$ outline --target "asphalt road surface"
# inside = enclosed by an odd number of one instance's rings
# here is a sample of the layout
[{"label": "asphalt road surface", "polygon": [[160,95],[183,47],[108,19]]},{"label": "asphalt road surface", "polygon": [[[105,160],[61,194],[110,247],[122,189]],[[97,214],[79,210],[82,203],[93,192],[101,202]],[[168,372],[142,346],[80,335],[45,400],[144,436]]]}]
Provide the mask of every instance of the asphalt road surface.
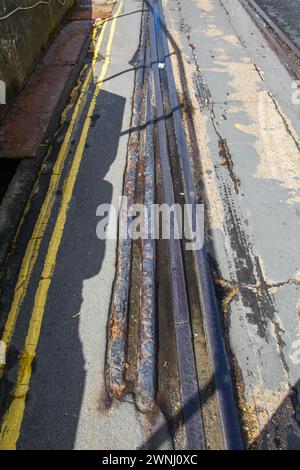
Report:
[{"label": "asphalt road surface", "polygon": [[[123,174],[126,161],[135,71],[133,61],[139,45],[141,22],[142,1],[128,0],[118,3],[115,9],[116,19],[108,21],[104,27],[95,29],[94,62],[88,61],[81,80],[84,80],[92,66],[92,79],[82,93],[81,106],[77,113],[73,110],[74,127],[70,135],[66,129],[57,136],[53,151],[45,165],[31,199],[30,208],[18,238],[16,250],[10,261],[9,273],[2,286],[2,325],[12,335],[7,364],[1,383],[1,411],[4,418],[1,437],[1,447],[25,449],[134,449],[143,446],[154,430],[164,422],[160,414],[150,423],[129,399],[108,409],[104,381],[104,369],[106,345],[106,331],[112,286],[115,274],[116,240],[99,240],[95,232],[100,219],[96,215],[97,207],[102,204],[114,204],[117,208],[122,194]],[[53,210],[48,220],[44,197],[46,193],[50,198],[57,172],[57,163],[66,153],[66,158],[54,196]],[[167,435],[164,440],[156,445],[166,449],[171,446]],[[30,247],[41,237],[41,242],[32,254]],[[17,318],[16,322],[7,323],[7,315]],[[27,353],[20,358],[18,353],[24,350],[24,342]],[[41,226],[33,226],[36,220],[42,220]],[[16,300],[22,290],[22,300]],[[17,370],[23,367],[24,375]],[[50,273],[46,274],[50,263]]]},{"label": "asphalt road surface", "polygon": [[168,25],[176,50],[180,51],[185,74],[178,74],[179,91],[189,97],[192,110],[200,162],[201,194],[208,210],[211,265],[230,344],[240,406],[248,445],[261,448],[300,448],[299,409],[300,376],[299,371],[299,351],[300,247],[299,243],[300,217],[300,108],[299,101],[292,99],[295,93],[294,82],[253,23],[250,17],[238,0],[197,0],[189,2],[181,0],[165,0],[165,7],[168,11]]},{"label": "asphalt road surface", "polygon": [[299,49],[300,47],[300,2],[297,0],[256,0],[256,2],[264,11],[279,27]]},{"label": "asphalt road surface", "polygon": [[[210,263],[229,350],[241,420],[247,447],[277,449],[300,449],[300,243],[300,103],[295,97],[295,83],[238,0],[164,0],[176,85],[194,129],[194,134],[187,133],[194,153],[197,188],[206,208],[206,232]],[[139,412],[130,396],[110,406],[106,396],[104,375],[107,323],[115,271],[117,241],[97,239],[97,209],[100,204],[118,204],[121,195],[130,129],[135,70],[133,65],[140,38],[142,0],[126,0],[117,3],[114,18],[95,30],[94,61],[87,60],[81,76],[78,104],[69,109],[69,118],[56,136],[52,151],[44,163],[30,200],[5,271],[1,279],[1,305],[0,330],[9,348],[6,367],[1,369],[0,410],[1,416],[0,449],[135,449],[145,447],[156,430],[165,424],[164,416],[158,411],[151,417]],[[257,2],[299,42],[299,2],[262,1]],[[174,447],[166,431],[153,446],[164,450]]]}]

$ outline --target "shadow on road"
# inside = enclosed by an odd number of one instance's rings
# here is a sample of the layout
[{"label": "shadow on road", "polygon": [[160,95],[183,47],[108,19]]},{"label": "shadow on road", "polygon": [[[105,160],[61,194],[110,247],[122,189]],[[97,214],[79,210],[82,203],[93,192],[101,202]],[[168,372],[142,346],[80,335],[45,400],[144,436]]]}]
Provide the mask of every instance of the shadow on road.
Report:
[{"label": "shadow on road", "polygon": [[[79,413],[81,408],[85,383],[85,366],[81,341],[79,337],[79,323],[90,319],[81,319],[78,315],[82,306],[84,282],[99,274],[105,254],[105,241],[97,238],[96,227],[99,220],[96,216],[96,210],[99,204],[110,204],[112,200],[112,185],[105,181],[105,177],[116,157],[124,112],[125,98],[103,91],[99,96],[93,118],[93,124],[89,131],[85,150],[68,215],[55,271],[48,297],[35,365],[37,374],[33,375],[30,389],[35,395],[34,406],[27,405],[20,441],[21,448],[37,447],[50,449],[62,447],[66,449],[72,449],[74,445]],[[43,431],[39,438],[35,437],[41,428]],[[100,348],[100,344],[94,344],[95,349]],[[100,296],[98,291],[94,296]]]}]

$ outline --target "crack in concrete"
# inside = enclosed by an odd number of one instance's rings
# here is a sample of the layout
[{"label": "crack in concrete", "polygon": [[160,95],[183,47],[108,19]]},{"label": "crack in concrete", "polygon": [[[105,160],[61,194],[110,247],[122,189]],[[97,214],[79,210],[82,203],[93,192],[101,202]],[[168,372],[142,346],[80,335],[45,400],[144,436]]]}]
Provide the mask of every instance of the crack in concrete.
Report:
[{"label": "crack in concrete", "polygon": [[218,137],[220,164],[227,169],[229,175],[234,187],[236,194],[238,194],[241,183],[240,178],[236,175],[232,158],[227,142],[220,133],[217,128],[216,116],[214,108],[214,102],[211,98],[211,94],[209,89],[202,74],[195,51],[195,47],[191,40],[191,28],[181,14],[181,10],[180,1],[177,2],[180,20],[180,30],[186,37],[189,46],[191,50],[190,57],[190,63],[194,63],[195,69],[192,77],[195,90],[196,97],[199,103],[201,109],[208,109],[210,113],[210,118],[215,132]]},{"label": "crack in concrete", "polygon": [[[291,388],[289,377],[289,369],[284,352],[286,344],[283,338],[284,330],[278,320],[276,307],[274,303],[274,290],[289,285],[300,285],[300,279],[293,277],[283,281],[273,282],[265,279],[259,257],[255,254],[254,249],[245,230],[244,222],[236,205],[232,186],[217,164],[215,168],[220,187],[220,192],[223,196],[223,202],[227,209],[224,224],[224,236],[228,238],[230,244],[233,270],[232,275],[238,280],[224,279],[221,274],[216,261],[210,254],[210,263],[220,307],[224,315],[227,333],[230,321],[230,310],[232,302],[239,296],[244,309],[246,323],[255,325],[257,329],[257,335],[273,348],[274,343],[278,353],[278,367],[281,363],[286,387]],[[191,35],[191,29],[182,14],[180,1],[177,1],[181,30],[187,40],[190,51],[189,63],[195,67],[192,77],[196,98],[200,107],[200,111],[206,110],[210,113],[209,118],[215,132],[219,139],[220,163],[228,170],[236,194],[239,187],[239,178],[235,175],[226,140],[222,138],[218,130],[218,125],[213,102],[209,89],[201,72]],[[258,418],[262,410],[267,410],[271,408],[266,405],[269,396],[266,389],[266,400],[264,380],[261,376],[261,390],[259,395],[263,405],[255,401],[258,397],[254,396],[254,404],[260,408],[255,414]],[[285,117],[281,112],[277,103],[269,91],[270,97],[284,124],[286,130],[293,139],[298,149],[300,147]],[[222,0],[218,2],[224,9],[231,25],[243,47],[247,48],[239,36],[224,5]],[[267,416],[270,423],[270,440],[276,435],[276,425],[272,423],[272,416]],[[252,63],[261,80],[265,81],[262,73],[254,62]],[[262,365],[262,360],[256,359],[258,372]],[[250,331],[249,336],[251,341],[254,337]],[[256,357],[255,346],[253,352]],[[260,357],[260,351],[256,352]],[[274,338],[272,342],[271,334]]]},{"label": "crack in concrete", "polygon": [[[237,288],[242,289],[248,289],[256,293],[261,293],[261,291],[260,286],[256,284],[242,283],[221,278],[214,278],[214,283],[220,286],[231,289]],[[275,283],[266,283],[264,284],[264,288],[268,290],[275,288],[279,288],[283,286],[289,285],[293,285],[300,286],[300,280],[296,278],[290,278],[286,281],[283,281]]]},{"label": "crack in concrete", "polygon": [[294,135],[291,129],[290,128],[286,118],[281,111],[277,102],[270,91],[268,91],[268,95],[272,101],[274,105],[276,110],[280,117],[288,134],[292,139],[298,151],[300,151],[300,144]]},{"label": "crack in concrete", "polygon": [[228,20],[238,39],[240,43],[244,49],[247,49],[246,43],[245,43],[237,30],[234,25],[231,19],[230,13],[229,12],[225,6],[223,1],[221,0],[219,0],[219,2],[220,6],[224,9],[226,16],[227,14]]}]

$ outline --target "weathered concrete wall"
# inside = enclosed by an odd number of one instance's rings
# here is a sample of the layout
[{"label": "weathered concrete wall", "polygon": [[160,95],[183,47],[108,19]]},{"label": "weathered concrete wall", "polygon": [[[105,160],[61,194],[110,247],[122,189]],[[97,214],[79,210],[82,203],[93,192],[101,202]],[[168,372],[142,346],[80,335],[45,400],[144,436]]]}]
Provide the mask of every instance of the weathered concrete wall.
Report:
[{"label": "weathered concrete wall", "polygon": [[[6,19],[0,20],[0,78],[6,85],[6,97],[8,103],[18,92],[31,71],[42,50],[47,44],[50,34],[54,32],[69,8],[73,5],[75,0],[52,0],[47,4],[41,4],[32,9],[15,12],[13,15]],[[0,5],[0,19],[19,6],[30,6],[37,2],[37,0],[1,0]],[[3,112],[5,107],[0,104],[0,116]]]}]

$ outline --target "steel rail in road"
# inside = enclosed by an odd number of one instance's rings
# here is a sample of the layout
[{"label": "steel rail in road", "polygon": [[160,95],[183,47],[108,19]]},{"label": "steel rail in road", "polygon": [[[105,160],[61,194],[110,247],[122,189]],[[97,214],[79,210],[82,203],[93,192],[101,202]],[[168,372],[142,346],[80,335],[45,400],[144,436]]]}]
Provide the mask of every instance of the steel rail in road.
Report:
[{"label": "steel rail in road", "polygon": [[[285,46],[289,48],[292,53],[300,61],[300,50],[281,29],[269,16],[257,3],[255,0],[240,0],[241,3],[252,18],[264,36],[269,41],[281,60],[295,76],[296,78],[300,79],[300,73],[299,68],[289,56],[289,55],[285,49],[275,37],[277,35]],[[264,26],[269,26],[270,30]]]},{"label": "steel rail in road", "polygon": [[110,396],[122,397],[126,387],[125,379],[128,320],[128,307],[130,287],[130,280],[132,249],[132,240],[127,236],[126,229],[130,224],[132,217],[128,209],[134,204],[134,198],[136,186],[136,178],[139,158],[140,136],[140,131],[142,123],[142,110],[143,90],[146,78],[145,69],[145,59],[147,24],[147,17],[144,12],[142,19],[140,46],[137,56],[136,65],[135,90],[132,105],[132,115],[131,130],[129,138],[128,147],[127,163],[124,176],[124,198],[120,209],[119,232],[119,239],[118,243],[116,273],[110,309],[110,315],[108,327],[108,341],[106,355],[106,383]]},{"label": "steel rail in road", "polygon": [[[139,50],[133,106],[132,130],[129,141],[127,164],[124,181],[124,193],[129,199],[129,205],[133,204],[139,192],[137,188],[143,185],[143,201],[146,206],[151,206],[155,201],[155,194],[158,187],[164,203],[170,208],[183,199],[179,192],[179,184],[184,192],[184,203],[194,207],[198,203],[192,168],[191,158],[186,139],[169,50],[169,34],[167,29],[161,0],[146,0],[142,24],[141,45]],[[177,238],[176,215],[173,220],[166,251],[168,279],[168,291],[171,301],[177,356],[175,360],[178,369],[181,400],[180,417],[183,421],[184,445],[187,450],[199,450],[208,447],[204,418],[204,404],[202,400],[196,361],[190,300],[191,288],[199,300],[198,311],[202,314],[218,406],[223,440],[225,449],[242,449],[243,445],[230,368],[214,288],[208,263],[205,244],[201,249],[194,249],[190,267],[188,265],[183,241]],[[111,397],[120,399],[128,391],[134,393],[136,404],[140,411],[151,413],[155,407],[157,362],[159,358],[157,351],[158,337],[156,311],[156,269],[160,261],[156,256],[155,241],[150,239],[141,241],[140,277],[139,286],[140,297],[136,321],[138,325],[136,368],[136,379],[134,384],[127,379],[126,367],[133,367],[127,361],[130,330],[129,300],[131,289],[132,244],[128,233],[119,241],[117,269],[112,299],[108,334],[106,378],[107,387]],[[187,269],[191,269],[195,280],[193,285],[187,285]],[[120,216],[120,226],[127,226],[128,215],[125,210]],[[143,166],[143,178],[139,180],[138,165]],[[169,152],[174,147],[178,160]],[[187,220],[192,234],[192,220]],[[160,170],[156,176],[157,164]]]},{"label": "steel rail in road", "polygon": [[[199,295],[207,339],[218,400],[225,449],[239,449],[243,448],[240,425],[235,401],[229,361],[227,355],[215,294],[207,259],[205,243],[202,249],[194,251],[196,275],[198,282]],[[173,72],[168,43],[168,33],[165,21],[161,0],[154,0],[148,3],[153,6],[152,13],[155,19],[157,42],[159,46],[159,61],[165,63],[166,69],[161,71],[161,74],[166,73],[171,107],[173,111],[173,118],[177,145],[179,153],[186,203],[194,205],[197,201],[196,192],[189,153],[186,140]]]},{"label": "steel rail in road", "polygon": [[300,51],[299,49],[288,37],[275,23],[267,14],[257,3],[255,0],[247,0],[259,14],[269,25],[278,35],[283,42],[286,43],[289,47],[300,60]]},{"label": "steel rail in road", "polygon": [[[171,292],[177,349],[177,353],[180,381],[182,408],[187,449],[205,449],[205,439],[202,415],[193,344],[192,331],[183,262],[180,240],[174,238],[176,227],[173,228],[168,245],[168,251],[170,267]],[[162,63],[162,44],[160,40],[160,16],[157,2],[149,1],[150,17],[150,50],[154,103],[156,114],[156,120],[159,154],[161,169],[164,202],[171,208],[175,203],[175,197],[169,156],[164,104],[161,85],[161,70],[158,66]]]}]

